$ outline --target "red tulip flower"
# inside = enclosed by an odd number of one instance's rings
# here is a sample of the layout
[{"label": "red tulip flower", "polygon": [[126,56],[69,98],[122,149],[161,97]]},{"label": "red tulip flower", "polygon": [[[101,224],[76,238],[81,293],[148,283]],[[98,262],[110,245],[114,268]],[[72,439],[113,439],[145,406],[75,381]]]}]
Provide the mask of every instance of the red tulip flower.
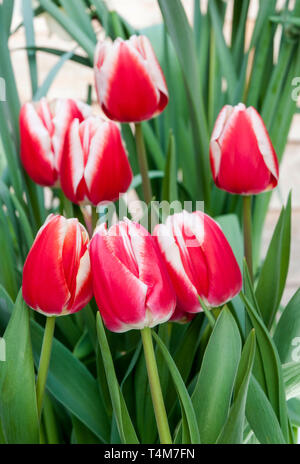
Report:
[{"label": "red tulip flower", "polygon": [[168,217],[166,223],[157,225],[153,233],[163,257],[177,295],[177,307],[172,319],[176,320],[189,319],[191,315],[202,311],[198,295],[208,307],[218,307],[230,300],[242,289],[242,279],[240,270],[232,250],[219,225],[207,215],[198,211],[193,213],[183,212]]},{"label": "red tulip flower", "polygon": [[240,104],[234,107],[227,105],[223,108],[218,117],[213,131],[210,146],[210,159],[212,172],[215,183],[219,188],[234,194],[248,195],[257,194],[275,188],[278,183],[279,173],[278,162],[276,154],[264,123],[261,117],[253,107],[246,108],[244,104]]},{"label": "red tulip flower", "polygon": [[49,104],[44,97],[42,100],[36,103],[26,103],[21,107],[20,118],[21,154],[21,160],[24,167],[29,176],[38,184],[45,186],[53,186],[57,183],[62,152],[67,132],[72,121],[77,117],[81,122],[90,114],[91,110],[89,106],[77,101],[70,99],[58,99]]},{"label": "red tulip flower", "polygon": [[89,239],[85,228],[75,219],[67,219],[58,215],[50,215],[38,233],[24,265],[22,290],[24,299],[29,306],[35,310],[48,316],[59,316],[74,313],[82,309],[92,298],[92,289],[90,263],[88,248]]},{"label": "red tulip flower", "polygon": [[97,205],[103,202],[115,201],[121,193],[125,193],[128,189],[132,180],[132,173],[125,148],[123,144],[120,131],[117,125],[111,121],[107,121],[98,117],[90,117],[80,124],[79,120],[74,120],[70,128],[63,152],[60,173],[60,180],[62,189],[67,198],[74,203],[78,204],[87,202]]},{"label": "red tulip flower", "polygon": [[96,49],[94,64],[96,86],[99,102],[105,114],[111,119],[121,122],[139,122],[150,119],[163,111],[168,102],[168,90],[164,76],[151,44],[147,37],[134,35],[129,40],[125,41],[119,38],[112,43],[107,41],[99,43]]},{"label": "red tulip flower", "polygon": [[123,332],[133,329],[142,329],[146,327],[153,327],[168,320],[173,314],[175,307],[175,294],[164,263],[154,239],[142,226],[126,219],[108,230],[105,223],[99,226],[91,241],[89,249],[90,253],[93,278],[93,286],[95,298],[101,314],[108,329],[114,332]]}]

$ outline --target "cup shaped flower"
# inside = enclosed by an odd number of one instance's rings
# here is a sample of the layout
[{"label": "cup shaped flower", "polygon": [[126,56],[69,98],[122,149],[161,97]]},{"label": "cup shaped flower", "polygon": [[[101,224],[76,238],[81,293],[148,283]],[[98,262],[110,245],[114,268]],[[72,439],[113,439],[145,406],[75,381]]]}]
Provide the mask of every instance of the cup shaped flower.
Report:
[{"label": "cup shaped flower", "polygon": [[123,332],[133,329],[142,329],[146,327],[153,327],[168,320],[173,314],[175,307],[176,297],[163,260],[153,237],[140,225],[125,219],[107,230],[106,224],[101,224],[96,230],[89,246],[93,279],[93,288],[96,301],[104,322],[108,329],[114,332]]},{"label": "cup shaped flower", "polygon": [[77,118],[82,122],[91,112],[91,108],[83,103],[70,99],[59,99],[50,103],[44,98],[37,103],[29,102],[24,104],[21,109],[20,114],[21,158],[22,163],[28,175],[38,184],[45,186],[53,186],[57,183],[62,152],[67,132],[72,121]]},{"label": "cup shaped flower", "polygon": [[276,154],[266,128],[262,119],[258,112],[252,107],[246,108],[245,104],[240,104],[234,107],[227,105],[222,109],[216,121],[212,135],[210,145],[210,160],[213,177],[217,187],[234,194],[248,195],[257,194],[274,188],[278,185],[279,171],[278,162]]},{"label": "cup shaped flower", "polygon": [[152,118],[162,112],[168,103],[168,90],[164,76],[148,37],[134,35],[125,41],[119,38],[112,43],[107,41],[99,42],[96,49],[94,61],[95,80],[99,103],[108,118],[121,122],[138,122]]},{"label": "cup shaped flower", "polygon": [[190,319],[190,315],[202,311],[198,295],[208,307],[218,307],[230,300],[242,289],[242,279],[240,270],[232,250],[226,238],[219,225],[209,216],[199,211],[193,213],[183,212],[168,217],[165,224],[159,224],[155,227],[153,235],[156,240],[168,269],[169,274],[177,295],[177,306],[172,320]]},{"label": "cup shaped flower", "polygon": [[88,249],[89,239],[85,228],[75,219],[67,219],[58,215],[50,215],[39,231],[25,262],[23,273],[23,282],[22,287],[23,297],[27,304],[33,309],[48,316],[59,316],[74,313],[82,309],[92,298],[92,285],[90,261]]},{"label": "cup shaped flower", "polygon": [[102,202],[108,202],[116,200],[120,194],[125,193],[128,189],[132,180],[132,172],[118,126],[113,121],[107,121],[99,117],[90,117],[81,123],[76,119],[72,123],[67,137],[63,152],[60,171],[60,181],[62,189],[67,198],[74,203],[78,204],[83,203],[90,203],[97,205]]}]

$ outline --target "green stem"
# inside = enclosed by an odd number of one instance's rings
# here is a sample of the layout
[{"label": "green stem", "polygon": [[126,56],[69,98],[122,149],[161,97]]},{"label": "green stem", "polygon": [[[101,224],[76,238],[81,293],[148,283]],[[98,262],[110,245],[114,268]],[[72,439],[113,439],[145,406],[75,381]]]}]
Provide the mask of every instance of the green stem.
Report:
[{"label": "green stem", "polygon": [[252,243],[252,211],[251,213],[252,197],[250,196],[243,196],[243,223],[244,245],[244,254],[247,264],[251,280],[253,281],[253,266]]},{"label": "green stem", "polygon": [[59,436],[54,412],[53,407],[51,401],[47,393],[44,396],[44,410],[43,419],[45,431],[45,434],[47,438],[47,443],[50,444],[59,444]]},{"label": "green stem", "polygon": [[63,206],[65,214],[67,218],[73,218],[74,216],[73,204],[64,194],[63,196]]},{"label": "green stem", "polygon": [[47,317],[46,322],[43,341],[40,359],[37,380],[36,388],[37,402],[38,414],[39,420],[41,417],[42,409],[43,405],[43,401],[45,388],[49,365],[50,360],[53,337],[55,325],[55,317]]},{"label": "green stem", "polygon": [[148,375],[152,399],[156,420],[158,430],[161,444],[172,444],[172,440],[169,427],[167,416],[162,393],[155,356],[152,339],[151,329],[147,327],[141,330],[142,339]]},{"label": "green stem", "polygon": [[198,296],[199,301],[203,310],[203,311],[205,314],[211,327],[214,328],[215,323],[215,319],[212,313],[201,298]]},{"label": "green stem", "polygon": [[97,223],[99,218],[97,210],[97,207],[93,206],[92,207],[92,228],[94,233],[95,227],[96,229]]},{"label": "green stem", "polygon": [[141,124],[142,123],[135,123],[135,133],[137,152],[140,171],[142,179],[142,183],[144,198],[145,202],[148,204],[152,201],[152,192],[151,185],[148,173],[148,165],[146,152]]}]

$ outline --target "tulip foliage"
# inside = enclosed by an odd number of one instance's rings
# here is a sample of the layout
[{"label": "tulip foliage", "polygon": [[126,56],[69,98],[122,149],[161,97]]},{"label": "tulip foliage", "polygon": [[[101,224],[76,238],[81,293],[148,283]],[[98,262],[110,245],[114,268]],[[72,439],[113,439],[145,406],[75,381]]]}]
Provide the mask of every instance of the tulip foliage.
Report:
[{"label": "tulip foliage", "polygon": [[[297,103],[291,95],[293,79],[300,74],[300,0],[291,5],[287,1],[278,9],[276,0],[261,0],[253,31],[247,21],[252,0],[222,0],[194,1],[193,24],[189,22],[180,0],[156,0],[162,14],[162,24],[138,31],[101,0],[38,0],[36,10],[29,0],[22,1],[23,22],[13,31],[12,26],[13,0],[0,2],[0,83],[4,82],[5,98],[0,98],[0,331],[0,427],[0,443],[186,444],[295,443],[300,425],[300,370],[299,359],[300,289],[286,305],[285,291],[290,259],[292,194],[286,199],[265,255],[261,260],[261,237],[272,191],[280,184],[280,164]],[[91,69],[95,82],[93,88],[84,81],[88,97],[84,103],[75,96],[50,100],[47,95],[57,73],[68,60]],[[24,28],[32,95],[31,101],[21,103],[12,64],[11,40],[18,29]],[[51,17],[79,46],[68,51],[40,46],[34,34],[34,18],[42,13]],[[57,62],[43,83],[39,79],[37,53],[55,54]],[[234,6],[229,38],[224,36],[224,23],[228,6]]]}]

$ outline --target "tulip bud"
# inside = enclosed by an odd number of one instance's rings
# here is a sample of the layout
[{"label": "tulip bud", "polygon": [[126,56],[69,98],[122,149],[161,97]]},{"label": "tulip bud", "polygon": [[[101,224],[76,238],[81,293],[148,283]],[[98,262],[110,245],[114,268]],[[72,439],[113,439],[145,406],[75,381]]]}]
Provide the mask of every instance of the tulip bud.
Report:
[{"label": "tulip bud", "polygon": [[21,154],[21,160],[26,171],[31,178],[38,184],[45,186],[53,186],[57,183],[61,157],[66,135],[70,125],[74,118],[78,118],[81,121],[90,114],[90,107],[80,102],[75,101],[71,99],[59,99],[48,104],[45,98],[36,103],[26,103],[21,107],[20,118]]},{"label": "tulip bud", "polygon": [[264,123],[261,117],[253,107],[246,108],[244,104],[240,104],[234,107],[227,105],[223,108],[218,117],[213,131],[210,146],[210,159],[212,172],[215,183],[219,188],[234,194],[248,195],[257,194],[275,188],[278,183],[279,173],[278,162],[276,154]]},{"label": "tulip bud", "polygon": [[98,43],[96,50],[94,64],[96,87],[99,102],[105,114],[111,119],[121,122],[138,122],[152,118],[162,112],[168,103],[168,91],[165,79],[150,42],[147,37],[133,35],[129,40],[125,41],[119,38],[112,43],[107,41]]},{"label": "tulip bud", "polygon": [[67,198],[74,203],[79,204],[85,202],[89,202],[96,206],[102,202],[107,202],[116,200],[121,193],[125,193],[131,184],[132,178],[132,173],[125,149],[121,137],[120,131],[117,125],[111,121],[106,121],[98,117],[90,117],[80,124],[78,120],[74,120],[70,128],[66,141],[62,157],[60,173],[60,180],[62,189]]},{"label": "tulip bud", "polygon": [[58,215],[50,215],[38,233],[24,265],[22,290],[24,299],[31,308],[48,316],[59,316],[74,313],[82,309],[92,298],[92,290],[90,264],[88,248],[89,239],[85,228],[75,219],[67,219]]},{"label": "tulip bud", "polygon": [[232,299],[241,290],[242,279],[240,270],[231,248],[220,227],[214,220],[207,215],[199,211],[193,213],[183,212],[168,217],[166,223],[157,225],[153,234],[160,249],[177,295],[177,306],[172,320],[189,319],[189,315],[202,311],[198,295],[208,307],[217,307]]},{"label": "tulip bud", "polygon": [[140,225],[126,219],[107,230],[106,224],[100,225],[93,236],[89,247],[92,267],[94,295],[101,314],[108,329],[114,332],[123,332],[133,329],[142,329],[146,327],[153,327],[168,320],[172,315],[175,308],[175,294],[168,275],[166,268],[153,237]]}]

